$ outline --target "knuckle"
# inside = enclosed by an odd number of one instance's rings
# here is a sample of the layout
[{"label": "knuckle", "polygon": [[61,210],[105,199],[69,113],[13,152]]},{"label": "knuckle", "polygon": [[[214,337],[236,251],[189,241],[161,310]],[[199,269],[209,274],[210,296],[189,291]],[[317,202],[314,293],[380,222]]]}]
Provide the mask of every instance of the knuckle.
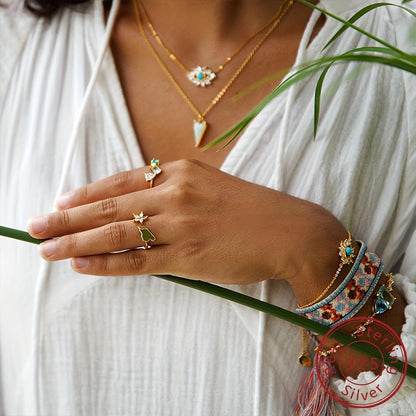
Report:
[{"label": "knuckle", "polygon": [[88,259],[88,263],[87,267],[82,269],[81,273],[86,274],[101,276],[109,276],[114,275],[111,265],[110,258],[111,255],[102,255],[98,256],[90,256]]},{"label": "knuckle", "polygon": [[116,198],[107,198],[97,203],[97,213],[100,218],[102,218],[107,221],[112,221],[117,218],[118,210],[118,203]]},{"label": "knuckle", "polygon": [[181,160],[177,161],[177,166],[174,168],[182,173],[192,175],[195,171],[200,165],[199,161],[192,159],[179,159]]},{"label": "knuckle", "polygon": [[81,187],[78,192],[79,192],[81,201],[88,201],[89,199],[89,186],[87,185],[85,185]]},{"label": "knuckle", "polygon": [[77,254],[77,249],[79,245],[79,243],[78,238],[76,234],[73,234],[62,237],[61,237],[57,240],[59,249],[64,252],[67,253],[72,256],[72,255]]},{"label": "knuckle", "polygon": [[118,187],[123,187],[130,183],[130,182],[132,179],[132,171],[125,171],[117,173],[113,177],[113,181],[115,186]]},{"label": "knuckle", "polygon": [[61,225],[64,227],[68,227],[71,225],[71,221],[69,211],[65,210],[64,211],[58,212],[59,220],[60,225]]},{"label": "knuckle", "polygon": [[189,195],[190,191],[188,184],[185,182],[178,182],[171,186],[170,193],[170,197],[178,202],[182,202],[187,200]]},{"label": "knuckle", "polygon": [[147,257],[141,254],[144,254],[139,252],[143,250],[132,250],[134,251],[129,252],[126,259],[126,266],[128,271],[131,272],[136,273],[140,273],[143,269],[144,271],[145,263],[145,257]]},{"label": "knuckle", "polygon": [[[194,215],[177,215],[176,217],[171,220],[171,223],[172,229],[177,230],[192,230],[193,235],[198,235],[201,231],[199,222],[197,218],[196,219]],[[189,242],[189,238],[185,241]]]},{"label": "knuckle", "polygon": [[98,270],[98,274],[106,276],[111,274],[110,264],[109,261],[109,257],[107,256],[101,256],[99,263],[96,266]]},{"label": "knuckle", "polygon": [[190,201],[194,192],[194,185],[193,185],[190,177],[184,177],[179,180],[172,183],[164,189],[164,197],[167,199],[168,203],[177,204],[181,204],[186,203]]},{"label": "knuckle", "polygon": [[196,190],[195,178],[199,176],[199,172],[202,166],[199,161],[190,159],[182,159],[171,163],[173,167],[170,171],[171,174],[169,176],[171,179],[165,187],[168,196],[182,200],[187,197]]},{"label": "knuckle", "polygon": [[193,258],[191,259],[197,260],[200,256],[203,251],[203,244],[199,241],[195,239],[193,239],[188,241],[183,245],[179,251],[184,259],[188,259]]},{"label": "knuckle", "polygon": [[127,232],[125,226],[122,224],[111,224],[104,228],[104,239],[110,249],[115,248],[120,248],[124,242],[127,238]]}]

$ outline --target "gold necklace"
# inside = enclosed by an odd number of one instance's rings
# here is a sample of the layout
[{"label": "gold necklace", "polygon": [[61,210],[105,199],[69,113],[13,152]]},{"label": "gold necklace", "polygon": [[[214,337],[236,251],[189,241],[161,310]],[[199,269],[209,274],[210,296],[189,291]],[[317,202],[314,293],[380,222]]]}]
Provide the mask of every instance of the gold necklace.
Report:
[{"label": "gold necklace", "polygon": [[146,10],[143,4],[140,0],[137,0],[137,4],[145,20],[150,31],[157,42],[167,54],[185,73],[187,77],[194,85],[202,87],[209,86],[216,77],[219,72],[223,70],[226,65],[255,37],[275,22],[274,21],[280,18],[281,8],[276,12],[268,22],[252,34],[250,36],[239,48],[226,58],[224,62],[218,66],[214,71],[207,66],[199,65],[191,69],[191,70],[187,68],[167,46],[162,40],[154,27]]},{"label": "gold necklace", "polygon": [[222,88],[203,112],[200,112],[192,102],[178,83],[165,64],[151,43],[144,30],[138,4],[138,0],[133,0],[133,4],[139,29],[147,46],[148,46],[155,58],[179,93],[188,105],[196,115],[198,119],[193,121],[193,129],[195,141],[195,147],[199,146],[202,140],[208,126],[205,117],[220,100],[238,77],[263,43],[270,35],[280,22],[293,3],[294,0],[287,0],[282,3],[278,11],[278,16],[273,24],[251,51],[247,57],[233,75],[226,85]]}]

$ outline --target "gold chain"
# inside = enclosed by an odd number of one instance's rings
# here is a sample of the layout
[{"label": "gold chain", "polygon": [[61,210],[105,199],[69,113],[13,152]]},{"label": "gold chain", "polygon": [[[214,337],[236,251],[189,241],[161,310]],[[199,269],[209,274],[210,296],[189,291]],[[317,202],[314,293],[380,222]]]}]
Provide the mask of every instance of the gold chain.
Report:
[{"label": "gold chain", "polygon": [[302,352],[300,356],[298,358],[299,363],[304,367],[308,367],[312,365],[312,359],[309,354],[309,347],[308,334],[306,331],[306,329],[302,329]]},{"label": "gold chain", "polygon": [[203,119],[209,111],[215,106],[222,97],[237,78],[252,58],[263,43],[271,34],[278,25],[286,13],[293,4],[293,0],[286,0],[279,9],[280,14],[269,30],[265,34],[255,46],[249,54],[242,64],[237,70],[227,84],[223,88],[216,96],[202,114]]},{"label": "gold chain", "polygon": [[[312,301],[306,304],[302,305],[297,307],[302,309],[310,306],[316,303],[323,298],[338,278],[341,271],[344,265],[353,263],[354,254],[354,250],[352,247],[352,243],[350,231],[347,231],[348,235],[347,239],[340,242],[339,251],[340,258],[340,262],[338,268],[333,277],[331,281],[320,295]],[[351,255],[347,257],[345,254],[342,254],[348,246],[351,250]]]},{"label": "gold chain", "polygon": [[294,0],[287,0],[282,3],[278,11],[278,16],[269,29],[254,47],[247,57],[224,87],[220,90],[208,106],[203,112],[200,112],[193,103],[176,80],[151,43],[145,32],[142,21],[138,5],[139,0],[133,0],[133,3],[136,15],[137,22],[142,36],[153,55],[179,93],[198,118],[198,121],[194,121],[194,126],[195,128],[195,123],[204,124],[205,127],[199,137],[195,137],[197,147],[201,141],[207,125],[205,117],[220,100],[228,90],[244,69],[264,42],[271,34],[280,22],[286,13],[292,5]]},{"label": "gold chain", "polygon": [[[187,73],[191,72],[177,57],[168,47],[161,39],[159,35],[154,27],[146,10],[142,2],[138,0],[137,3],[140,9],[153,36],[156,40],[158,44],[162,47],[172,60]],[[282,9],[280,7],[277,12],[264,25],[252,34],[250,36],[235,52],[228,56],[224,62],[217,67],[214,72],[219,73],[252,39],[262,32],[268,27],[277,19],[281,18],[280,14]]]}]

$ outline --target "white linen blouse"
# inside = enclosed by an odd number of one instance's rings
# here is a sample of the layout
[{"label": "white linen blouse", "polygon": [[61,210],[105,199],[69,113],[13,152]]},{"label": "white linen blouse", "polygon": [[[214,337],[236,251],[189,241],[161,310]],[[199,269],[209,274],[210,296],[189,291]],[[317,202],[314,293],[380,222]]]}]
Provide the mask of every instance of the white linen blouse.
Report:
[{"label": "white linen blouse", "polygon": [[[72,271],[68,261],[45,264],[32,244],[0,238],[0,414],[9,416],[174,415],[262,415],[291,415],[296,402],[297,389],[305,371],[296,361],[301,348],[300,328],[242,306],[150,276],[113,277],[81,276]],[[353,63],[337,65],[328,72],[318,134],[313,139],[313,101],[316,76],[306,79],[272,101],[249,126],[223,164],[223,170],[248,180],[318,203],[333,213],[355,235],[383,258],[386,270],[397,273],[396,280],[407,299],[406,320],[401,336],[411,363],[416,364],[416,231],[416,76],[385,66]],[[132,126],[108,42],[101,1],[61,10],[50,21],[0,7],[0,224],[23,229],[29,216],[52,211],[57,194],[124,170],[145,166]],[[416,20],[395,7],[382,7],[359,19],[359,25],[389,42],[415,53],[411,32]],[[310,35],[320,13],[314,11],[299,48],[297,64],[327,55],[374,43],[351,29],[323,53],[322,47],[340,24],[329,18],[316,38],[309,44]],[[257,284],[232,288],[294,311],[296,303],[289,285],[282,281],[268,281]],[[381,406],[368,411],[370,415],[407,415],[416,413],[416,382],[407,378],[397,395]],[[358,0],[323,0],[320,6],[343,17],[374,1]],[[364,414],[364,410],[345,410],[348,414]]]}]

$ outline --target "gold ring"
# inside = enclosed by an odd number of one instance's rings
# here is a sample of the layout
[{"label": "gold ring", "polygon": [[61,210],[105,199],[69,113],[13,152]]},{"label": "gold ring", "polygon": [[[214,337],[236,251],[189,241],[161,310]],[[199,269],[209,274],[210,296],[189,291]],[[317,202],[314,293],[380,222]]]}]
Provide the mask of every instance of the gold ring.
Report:
[{"label": "gold ring", "polygon": [[141,210],[140,214],[137,214],[133,213],[134,218],[133,221],[134,224],[141,223],[137,227],[140,232],[141,239],[144,243],[144,248],[146,249],[150,249],[151,247],[149,243],[150,242],[152,242],[156,240],[156,238],[152,232],[147,228],[146,227],[142,227],[141,224],[148,218]]},{"label": "gold ring", "polygon": [[150,163],[150,172],[145,173],[145,180],[149,183],[149,187],[152,188],[153,186],[153,181],[156,176],[162,172],[162,170],[159,165],[160,163],[159,159],[153,158]]}]

